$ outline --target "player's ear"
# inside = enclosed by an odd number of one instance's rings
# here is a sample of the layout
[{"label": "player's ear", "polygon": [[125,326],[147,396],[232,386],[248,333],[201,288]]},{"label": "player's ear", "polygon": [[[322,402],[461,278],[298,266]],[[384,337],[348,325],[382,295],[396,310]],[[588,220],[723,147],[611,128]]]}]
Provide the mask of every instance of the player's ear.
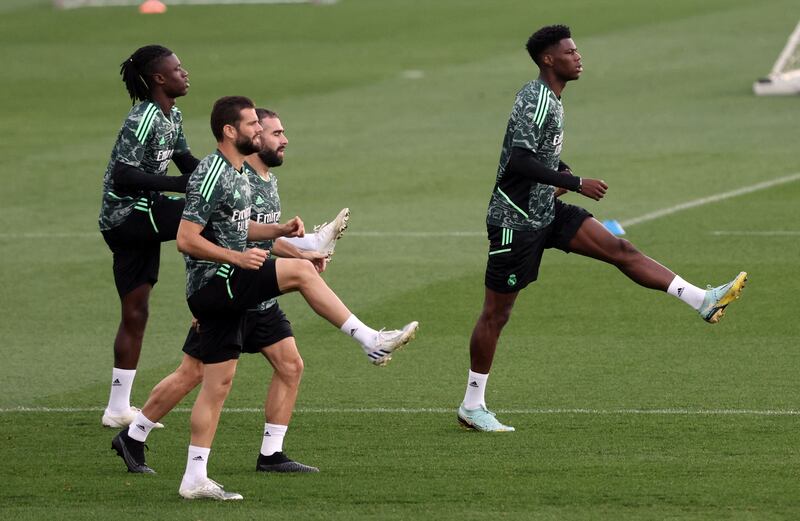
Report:
[{"label": "player's ear", "polygon": [[165,79],[163,75],[159,73],[155,73],[150,77],[152,78],[152,82],[157,85],[162,85],[165,83]]}]

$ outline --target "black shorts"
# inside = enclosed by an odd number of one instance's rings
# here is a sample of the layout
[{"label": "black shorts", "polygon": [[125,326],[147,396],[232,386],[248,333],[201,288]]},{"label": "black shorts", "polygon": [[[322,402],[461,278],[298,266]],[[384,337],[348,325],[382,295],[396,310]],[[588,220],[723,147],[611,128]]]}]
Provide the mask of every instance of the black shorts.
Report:
[{"label": "black shorts", "polygon": [[260,353],[262,348],[270,346],[290,337],[294,337],[290,322],[277,303],[262,311],[251,310],[246,312],[243,336],[244,336],[243,353]]},{"label": "black shorts", "polygon": [[183,351],[205,363],[214,363],[238,358],[245,343],[246,312],[264,301],[281,294],[278,285],[274,258],[268,258],[259,270],[245,270],[235,267],[230,270],[227,277],[214,275],[211,281],[191,295],[187,300],[190,310],[200,323],[200,330],[196,339],[190,330]]},{"label": "black shorts", "polygon": [[585,219],[592,217],[591,213],[580,207],[564,203],[556,198],[554,220],[547,226],[539,230],[529,231],[518,231],[487,224],[489,243],[489,251],[485,277],[485,284],[487,288],[499,293],[511,293],[519,291],[538,278],[538,273],[544,249],[556,248],[569,253],[569,243],[575,235]]},{"label": "black shorts", "polygon": [[226,316],[219,319],[208,318],[199,321],[198,331],[194,327],[190,328],[182,351],[206,364],[218,363],[239,358],[243,345],[244,315],[240,315],[238,319]]},{"label": "black shorts", "polygon": [[101,232],[113,255],[113,270],[116,288],[121,298],[143,284],[156,285],[160,264],[160,243],[175,239],[185,203],[185,199],[168,197],[158,193],[150,199],[150,211],[134,210],[122,224],[112,229]]}]

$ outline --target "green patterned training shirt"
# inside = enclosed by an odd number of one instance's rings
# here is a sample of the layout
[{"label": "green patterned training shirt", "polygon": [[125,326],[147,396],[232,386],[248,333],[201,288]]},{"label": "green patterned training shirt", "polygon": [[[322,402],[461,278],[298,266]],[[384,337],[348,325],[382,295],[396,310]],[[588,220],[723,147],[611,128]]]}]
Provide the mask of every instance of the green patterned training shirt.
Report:
[{"label": "green patterned training shirt", "polygon": [[[279,224],[281,215],[281,205],[278,193],[278,181],[273,173],[269,173],[269,179],[265,180],[249,165],[245,162],[244,167],[251,187],[251,210],[250,219],[258,223],[273,224]],[[259,248],[267,250],[271,249],[274,241],[268,240],[266,241],[248,241],[247,248]],[[276,297],[261,303],[254,309],[260,311],[266,310],[277,302]]]},{"label": "green patterned training shirt", "polygon": [[552,222],[554,215],[554,187],[505,173],[513,147],[525,148],[535,153],[537,160],[550,169],[557,170],[563,141],[563,108],[560,100],[542,81],[537,79],[524,85],[517,94],[504,137],[495,186],[489,202],[487,224],[520,231],[541,229]]},{"label": "green patterned training shirt", "polygon": [[[246,249],[251,199],[249,182],[246,173],[235,170],[219,150],[204,158],[190,177],[187,185],[186,204],[182,218],[188,221],[204,226],[202,236],[214,244],[224,248],[241,252]],[[188,297],[204,286],[216,275],[228,280],[236,268],[230,265],[197,259],[184,254],[187,277],[186,293]]]},{"label": "green patterned training shirt", "polygon": [[130,165],[152,175],[166,175],[169,163],[173,155],[190,152],[182,128],[182,115],[177,107],[172,107],[169,116],[164,115],[158,104],[148,100],[139,103],[132,107],[119,132],[104,176],[102,202],[99,217],[100,230],[109,230],[122,224],[134,209],[145,211],[149,210],[149,193],[115,193],[111,176],[114,166],[117,161]]}]

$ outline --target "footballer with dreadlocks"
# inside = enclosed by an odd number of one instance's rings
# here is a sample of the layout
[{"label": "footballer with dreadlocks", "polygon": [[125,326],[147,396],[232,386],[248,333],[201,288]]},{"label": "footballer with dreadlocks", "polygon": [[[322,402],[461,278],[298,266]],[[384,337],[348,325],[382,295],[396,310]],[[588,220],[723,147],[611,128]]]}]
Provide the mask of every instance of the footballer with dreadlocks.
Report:
[{"label": "footballer with dreadlocks", "polygon": [[[181,113],[175,105],[176,98],[186,95],[189,87],[188,74],[173,51],[159,45],[148,45],[138,49],[122,63],[120,73],[133,105],[120,129],[104,176],[102,203],[99,218],[100,231],[113,254],[113,273],[121,304],[121,319],[114,343],[114,363],[109,401],[102,418],[102,425],[117,428],[130,424],[139,409],[130,406],[130,396],[148,317],[148,303],[151,290],[158,278],[161,242],[175,240],[178,226],[185,204],[184,199],[167,196],[161,192],[185,192],[188,178],[199,162],[191,153],[183,133]],[[166,176],[170,161],[175,163],[182,175]]]}]

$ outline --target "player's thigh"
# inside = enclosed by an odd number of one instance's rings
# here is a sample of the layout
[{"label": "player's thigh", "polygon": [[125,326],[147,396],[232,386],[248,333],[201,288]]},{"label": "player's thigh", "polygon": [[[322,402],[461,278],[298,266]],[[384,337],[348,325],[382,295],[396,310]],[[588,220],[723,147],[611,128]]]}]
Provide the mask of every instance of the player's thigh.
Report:
[{"label": "player's thigh", "polygon": [[306,281],[310,278],[319,277],[313,265],[310,261],[304,259],[288,258],[278,258],[276,261],[276,273],[277,281],[280,291],[284,293],[295,291]]},{"label": "player's thigh", "polygon": [[600,222],[593,218],[587,218],[582,223],[574,236],[569,242],[569,249],[573,252],[588,257],[607,262],[612,262],[616,257],[621,248],[620,244],[621,240],[606,229]]}]

